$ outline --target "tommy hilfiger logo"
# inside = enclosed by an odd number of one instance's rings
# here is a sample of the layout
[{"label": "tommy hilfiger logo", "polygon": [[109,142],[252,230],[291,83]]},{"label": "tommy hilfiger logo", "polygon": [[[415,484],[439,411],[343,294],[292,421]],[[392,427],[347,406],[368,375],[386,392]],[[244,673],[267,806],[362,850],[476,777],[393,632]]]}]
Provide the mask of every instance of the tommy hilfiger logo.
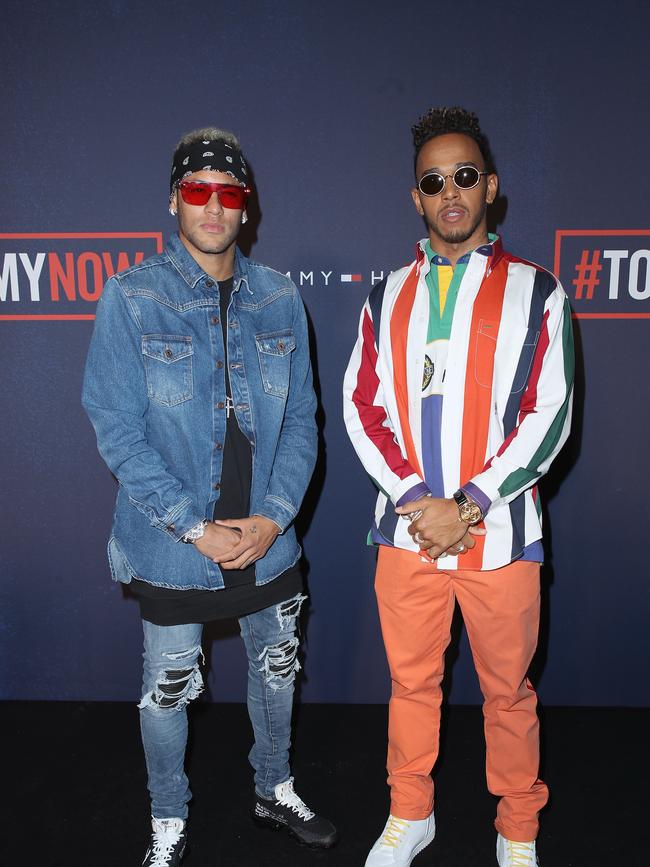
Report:
[{"label": "tommy hilfiger logo", "polygon": [[0,233],[0,321],[21,320],[94,320],[95,307],[107,279],[115,273],[140,262],[145,258],[163,249],[162,233],[158,232],[112,233]]},{"label": "tommy hilfiger logo", "polygon": [[371,269],[365,273],[342,273],[331,270],[327,271],[314,269],[309,270],[291,271],[284,272],[298,286],[318,286],[331,287],[339,284],[354,283],[363,284],[369,288],[375,285],[391,272],[378,269]]}]

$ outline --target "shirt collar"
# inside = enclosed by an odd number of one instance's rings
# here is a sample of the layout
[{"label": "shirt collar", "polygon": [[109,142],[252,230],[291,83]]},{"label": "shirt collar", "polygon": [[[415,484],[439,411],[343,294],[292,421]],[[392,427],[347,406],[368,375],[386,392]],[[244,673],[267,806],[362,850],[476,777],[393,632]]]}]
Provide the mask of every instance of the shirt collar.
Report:
[{"label": "shirt collar", "polygon": [[[488,243],[479,246],[472,251],[469,251],[458,259],[456,264],[459,265],[468,263],[472,254],[476,253],[487,258],[492,258],[492,267],[501,256],[502,248],[502,242],[498,235],[490,233],[488,235]],[[418,242],[416,250],[416,257],[419,265],[427,259],[431,265],[451,265],[450,260],[436,253],[431,247],[429,239],[427,238]]]},{"label": "shirt collar", "polygon": [[[190,287],[194,289],[202,279],[212,280],[191,255],[181,240],[178,232],[174,232],[167,241],[166,252],[169,258],[181,276]],[[235,262],[233,282],[233,292],[237,291],[242,283],[249,287],[245,258],[236,247],[235,256]]]}]

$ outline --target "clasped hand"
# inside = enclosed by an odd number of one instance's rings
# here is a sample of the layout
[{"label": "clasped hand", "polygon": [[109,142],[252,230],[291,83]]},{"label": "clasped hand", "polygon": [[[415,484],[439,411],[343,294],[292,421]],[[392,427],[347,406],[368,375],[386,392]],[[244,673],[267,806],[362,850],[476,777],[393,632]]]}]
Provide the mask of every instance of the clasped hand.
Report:
[{"label": "clasped hand", "polygon": [[218,520],[210,523],[206,526],[204,536],[195,543],[195,547],[202,554],[225,569],[244,569],[265,555],[281,531],[272,520],[258,515],[247,518]]},{"label": "clasped hand", "polygon": [[474,536],[486,535],[485,529],[468,525],[460,520],[458,507],[454,499],[422,497],[396,508],[397,514],[406,516],[416,513],[407,530],[421,548],[434,560],[446,554],[455,555],[462,554],[476,545]]}]

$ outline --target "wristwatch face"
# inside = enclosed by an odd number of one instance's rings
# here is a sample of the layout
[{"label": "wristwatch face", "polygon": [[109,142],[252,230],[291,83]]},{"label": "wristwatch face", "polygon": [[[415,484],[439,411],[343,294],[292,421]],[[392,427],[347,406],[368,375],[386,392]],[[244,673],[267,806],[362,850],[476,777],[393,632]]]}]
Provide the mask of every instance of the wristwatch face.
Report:
[{"label": "wristwatch face", "polygon": [[471,525],[478,523],[482,520],[482,512],[477,504],[467,501],[460,505],[459,506],[459,511],[461,519],[465,522]]}]

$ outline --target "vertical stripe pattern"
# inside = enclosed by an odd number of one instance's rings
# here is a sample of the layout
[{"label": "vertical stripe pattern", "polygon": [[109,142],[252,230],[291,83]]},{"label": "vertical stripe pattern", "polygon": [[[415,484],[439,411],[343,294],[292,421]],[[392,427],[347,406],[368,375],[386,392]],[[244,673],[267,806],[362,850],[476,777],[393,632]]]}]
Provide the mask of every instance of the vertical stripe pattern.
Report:
[{"label": "vertical stripe pattern", "polygon": [[[443,407],[441,450],[447,498],[458,486],[471,482],[492,502],[484,523],[488,534],[459,564],[462,568],[493,569],[509,563],[541,538],[541,508],[536,482],[546,471],[567,438],[570,426],[574,368],[571,316],[565,294],[555,277],[537,266],[506,253],[497,240],[492,259],[477,251],[473,252],[459,294],[449,343]],[[423,484],[422,464],[421,399],[422,369],[413,362],[413,351],[422,357],[427,338],[428,289],[422,272],[422,241],[416,263],[392,273],[372,293],[362,312],[359,335],[347,369],[344,386],[344,408],[347,430],[362,462],[381,490],[375,516],[374,539],[413,551],[418,547],[394,519],[394,506],[410,489]],[[449,558],[445,565],[455,569],[457,558]]]}]

